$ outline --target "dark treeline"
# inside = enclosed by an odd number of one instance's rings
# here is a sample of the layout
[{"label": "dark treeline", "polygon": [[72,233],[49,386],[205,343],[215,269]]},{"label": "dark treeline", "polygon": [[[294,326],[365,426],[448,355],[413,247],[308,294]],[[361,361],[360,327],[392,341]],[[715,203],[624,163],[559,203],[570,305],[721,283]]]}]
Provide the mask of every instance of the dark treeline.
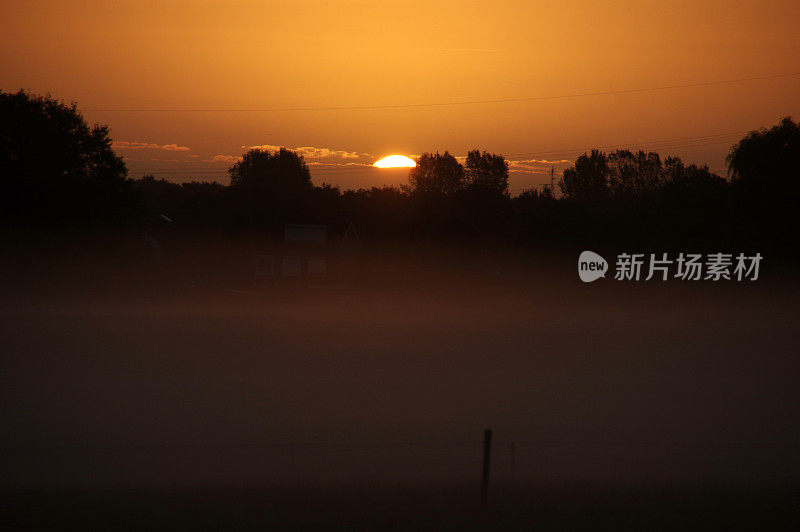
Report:
[{"label": "dark treeline", "polygon": [[632,249],[768,248],[790,250],[800,235],[795,209],[800,203],[800,125],[788,117],[772,128],[752,132],[730,148],[726,179],[707,169],[656,153],[593,150],[577,158],[558,183],[559,190],[529,190],[513,197],[508,193],[509,165],[503,156],[473,149],[462,163],[450,153],[424,153],[410,171],[407,185],[343,191],[330,185],[313,186],[309,167],[301,155],[286,149],[271,151],[251,150],[229,169],[230,185],[194,182],[178,184],[151,176],[130,180],[123,160],[113,152],[107,127],[87,125],[75,105],[22,92],[0,94],[0,199],[4,226],[9,230],[96,227],[134,229],[167,222],[176,234],[236,236],[277,234],[285,222],[324,223],[340,229],[353,222],[364,239],[379,240],[442,239],[455,242],[518,245],[624,245]]}]

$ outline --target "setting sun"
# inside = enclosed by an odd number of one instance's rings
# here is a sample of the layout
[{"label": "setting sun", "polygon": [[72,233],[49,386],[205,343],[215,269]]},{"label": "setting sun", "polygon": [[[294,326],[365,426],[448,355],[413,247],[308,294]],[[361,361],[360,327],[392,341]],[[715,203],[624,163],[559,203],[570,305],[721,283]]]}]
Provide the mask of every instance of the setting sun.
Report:
[{"label": "setting sun", "polygon": [[411,159],[405,156],[399,155],[393,155],[382,158],[372,165],[379,168],[397,168],[404,167],[411,168],[416,166],[416,163]]}]

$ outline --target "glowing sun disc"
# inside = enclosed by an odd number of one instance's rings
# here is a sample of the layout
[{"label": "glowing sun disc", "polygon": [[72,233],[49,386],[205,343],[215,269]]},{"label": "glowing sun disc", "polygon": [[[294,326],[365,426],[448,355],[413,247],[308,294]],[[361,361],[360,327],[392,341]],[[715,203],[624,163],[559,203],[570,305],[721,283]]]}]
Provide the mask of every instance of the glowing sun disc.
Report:
[{"label": "glowing sun disc", "polygon": [[400,168],[404,167],[411,168],[416,166],[416,163],[411,159],[405,156],[399,155],[393,155],[382,158],[372,165],[379,168]]}]

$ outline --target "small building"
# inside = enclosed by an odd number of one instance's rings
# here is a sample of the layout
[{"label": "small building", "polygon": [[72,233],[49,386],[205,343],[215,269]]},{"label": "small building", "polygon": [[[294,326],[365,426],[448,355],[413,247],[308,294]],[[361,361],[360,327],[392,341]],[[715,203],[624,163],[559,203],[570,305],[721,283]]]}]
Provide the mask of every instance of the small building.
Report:
[{"label": "small building", "polygon": [[360,244],[354,224],[350,222],[345,230],[340,236],[335,234],[328,225],[289,223],[284,223],[282,241],[273,243],[267,252],[256,256],[256,279],[261,282],[293,282],[307,284],[348,284],[355,277],[358,265],[357,254]]}]

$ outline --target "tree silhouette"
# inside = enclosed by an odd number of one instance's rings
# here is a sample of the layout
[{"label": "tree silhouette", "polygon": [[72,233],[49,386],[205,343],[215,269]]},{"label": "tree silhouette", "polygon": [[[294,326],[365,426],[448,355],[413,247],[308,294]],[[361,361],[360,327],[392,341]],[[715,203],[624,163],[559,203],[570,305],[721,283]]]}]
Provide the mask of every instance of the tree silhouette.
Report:
[{"label": "tree silhouette", "polygon": [[642,151],[635,153],[628,150],[618,150],[608,154],[608,185],[610,193],[616,195],[635,195],[653,191],[663,185],[664,181],[662,162],[658,153],[646,153]]},{"label": "tree silhouette", "polygon": [[87,125],[75,106],[22,91],[0,94],[0,220],[8,227],[45,223],[49,232],[57,223],[118,220],[121,214],[137,214],[140,222],[167,214],[181,230],[272,231],[277,235],[282,223],[294,220],[344,227],[355,221],[367,236],[397,238],[435,237],[461,241],[474,240],[535,242],[592,238],[637,245],[654,240],[660,245],[675,246],[691,243],[695,249],[735,242],[756,250],[766,247],[792,249],[800,235],[800,219],[795,214],[800,197],[800,125],[787,117],[774,127],[751,132],[732,148],[727,159],[731,183],[711,172],[707,166],[685,165],[681,159],[642,151],[617,150],[606,154],[596,148],[578,157],[559,182],[563,197],[555,199],[550,188],[526,192],[512,199],[508,193],[509,165],[504,156],[477,149],[469,150],[463,165],[450,152],[423,153],[409,172],[408,187],[342,191],[331,185],[313,186],[309,166],[300,154],[282,147],[276,151],[252,149],[229,169],[230,187],[215,183],[185,183],[181,185],[148,175],[135,182],[127,180],[124,161],[112,151],[108,127]]},{"label": "tree silhouette", "polygon": [[409,171],[409,184],[411,193],[419,195],[432,195],[451,196],[464,188],[464,169],[454,156],[446,151],[442,154],[423,153],[416,161],[416,166]]},{"label": "tree silhouette", "polygon": [[589,155],[584,154],[577,159],[574,166],[565,170],[564,175],[559,184],[567,200],[597,200],[607,196],[615,198],[629,198],[658,192],[668,185],[680,186],[685,189],[691,185],[696,191],[701,186],[717,187],[725,185],[725,180],[709,171],[707,166],[698,167],[694,165],[686,166],[678,157],[667,157],[663,162],[659,153],[639,151],[635,153],[628,150],[616,150],[607,155],[595,148]]},{"label": "tree silhouette", "polygon": [[800,126],[789,117],[785,117],[775,126],[767,130],[752,131],[732,147],[727,158],[729,174],[733,182],[751,194],[762,195],[785,195],[789,193],[796,195],[800,188]]},{"label": "tree silhouette", "polygon": [[663,186],[676,185],[687,187],[709,186],[718,187],[724,187],[727,183],[725,179],[711,172],[707,165],[698,166],[694,164],[686,166],[680,158],[676,157],[668,157],[664,160],[662,172],[662,182]]},{"label": "tree silhouette", "polygon": [[596,200],[606,197],[608,193],[608,177],[609,169],[607,155],[594,148],[589,155],[581,155],[576,161],[574,166],[565,170],[562,178],[559,182],[559,186],[565,198],[576,200]]},{"label": "tree silhouette", "polygon": [[786,116],[775,126],[767,130],[752,131],[732,147],[727,158],[729,174],[732,180],[737,206],[738,218],[736,230],[746,241],[754,242],[769,241],[797,253],[796,242],[800,235],[800,221],[796,215],[800,193],[800,125]]},{"label": "tree silhouette", "polygon": [[97,125],[89,127],[75,105],[68,105],[52,98],[32,95],[24,91],[13,93],[0,92],[0,192],[3,212],[10,221],[24,215],[30,224],[57,220],[60,224],[78,220],[91,221],[105,221],[132,213],[136,200],[126,176],[128,171],[122,159],[112,151],[108,127]]},{"label": "tree silhouette", "polygon": [[277,197],[298,197],[313,188],[309,169],[302,155],[283,147],[276,151],[252,149],[242,155],[242,160],[236,163],[228,169],[230,175],[232,188],[245,189],[252,192],[261,192]]},{"label": "tree silhouette", "polygon": [[476,149],[468,152],[465,167],[465,177],[467,187],[504,196],[508,194],[508,176],[509,168],[508,163],[503,156]]}]

